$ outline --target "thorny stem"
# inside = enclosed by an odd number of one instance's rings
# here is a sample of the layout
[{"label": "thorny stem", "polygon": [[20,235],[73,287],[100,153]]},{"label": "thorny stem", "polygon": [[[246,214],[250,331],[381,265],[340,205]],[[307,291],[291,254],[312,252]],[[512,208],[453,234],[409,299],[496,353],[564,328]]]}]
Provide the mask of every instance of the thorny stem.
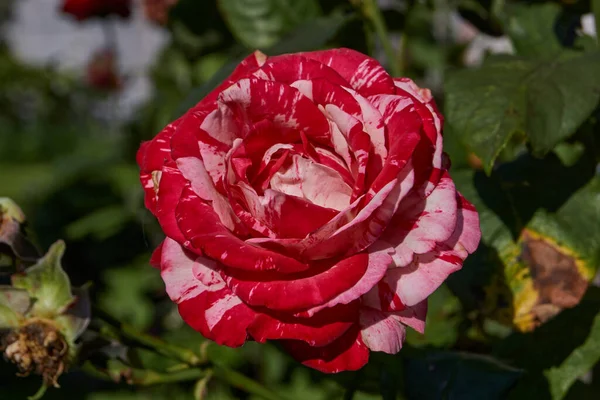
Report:
[{"label": "thorny stem", "polygon": [[267,400],[280,400],[284,398],[261,384],[237,372],[217,363],[212,363],[206,356],[206,351],[201,351],[199,355],[189,349],[168,343],[156,337],[140,332],[128,325],[120,323],[101,310],[95,310],[96,315],[100,317],[95,319],[98,331],[102,336],[110,340],[119,340],[137,344],[151,349],[169,358],[180,361],[185,365],[178,365],[176,369],[164,372],[134,368],[114,359],[107,370],[100,369],[87,361],[83,366],[83,370],[101,379],[118,380],[124,378],[126,382],[135,385],[150,385],[162,383],[198,380],[210,373],[232,386]]},{"label": "thorny stem", "polygon": [[82,366],[83,371],[96,378],[118,382],[122,380],[131,385],[146,386],[158,384],[188,381],[194,381],[209,376],[214,376],[230,385],[253,395],[258,396],[266,400],[283,400],[284,398],[257,382],[235,371],[223,366],[216,365],[211,369],[190,368],[172,372],[164,372],[134,368],[119,361],[114,360],[107,369],[101,369],[89,362],[84,363]]},{"label": "thorny stem", "polygon": [[351,0],[352,4],[356,7],[371,24],[383,47],[387,59],[391,74],[395,77],[400,77],[402,74],[402,70],[396,56],[394,49],[390,40],[385,22],[376,0]]},{"label": "thorny stem", "polygon": [[169,383],[197,380],[205,376],[209,371],[196,368],[190,368],[175,372],[161,372],[153,370],[148,370],[131,367],[121,362],[116,362],[111,365],[108,370],[104,370],[100,369],[87,361],[82,367],[83,371],[95,377],[102,379],[110,380],[118,382],[122,379],[127,383],[131,385],[147,386],[156,384]]},{"label": "thorny stem", "polygon": [[165,356],[176,359],[190,366],[200,366],[208,361],[190,349],[171,344],[158,338],[138,331],[134,328],[126,324],[116,321],[101,311],[95,310],[97,316],[100,312],[101,318],[95,319],[99,326],[99,333],[104,336],[114,340],[122,339],[126,341],[135,343],[152,349],[158,353]]}]

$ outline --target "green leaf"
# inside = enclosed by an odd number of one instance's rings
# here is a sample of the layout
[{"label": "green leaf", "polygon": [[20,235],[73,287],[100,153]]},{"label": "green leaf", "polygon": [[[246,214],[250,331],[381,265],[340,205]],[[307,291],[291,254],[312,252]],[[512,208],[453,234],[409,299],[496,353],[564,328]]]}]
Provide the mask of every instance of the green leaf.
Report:
[{"label": "green leaf", "polygon": [[553,3],[547,3],[545,4],[528,6],[520,4],[516,4],[509,7],[509,11],[504,23],[506,32],[510,38],[514,46],[516,51],[519,55],[536,57],[551,56],[561,51],[562,47],[559,42],[554,31],[554,25],[561,11],[561,7],[557,4]]},{"label": "green leaf", "polygon": [[[463,269],[450,277],[448,284],[463,301],[473,307],[479,303],[483,314],[505,324],[512,325],[523,331],[529,331],[548,321],[562,310],[577,306],[600,264],[600,224],[600,208],[595,206],[600,198],[600,178],[594,176],[596,161],[589,151],[567,169],[553,153],[540,161],[527,155],[499,167],[490,178],[479,172],[464,170],[453,171],[452,175],[459,190],[478,208],[482,230],[482,243],[478,251],[468,260]],[[484,298],[473,299],[474,290],[485,294]]]},{"label": "green leaf", "polygon": [[59,240],[51,246],[47,254],[34,265],[23,273],[13,275],[12,279],[13,287],[26,290],[30,296],[35,299],[31,314],[40,317],[51,317],[59,315],[73,302],[74,298],[71,292],[71,285],[68,277],[61,265],[61,260],[65,250],[65,243]]},{"label": "green leaf", "polygon": [[[120,321],[125,322],[139,329],[146,329],[151,324],[155,309],[155,306],[147,295],[151,291],[161,289],[162,283],[158,271],[145,265],[136,264],[129,267],[121,267],[104,271],[104,280],[106,284],[106,290],[101,293],[99,297],[99,305]],[[148,258],[144,258],[146,264]]]},{"label": "green leaf", "polygon": [[121,230],[134,216],[123,206],[118,204],[108,206],[94,211],[71,223],[66,228],[66,232],[69,239],[76,240],[81,239],[89,235],[98,240],[104,240],[112,236]]},{"label": "green leaf", "polygon": [[354,14],[333,14],[328,16],[313,18],[301,24],[291,32],[287,34],[278,42],[264,51],[269,55],[277,55],[287,53],[310,51],[318,49],[334,37],[341,28],[357,16]]},{"label": "green leaf", "polygon": [[595,318],[589,335],[585,343],[574,350],[560,366],[547,370],[545,374],[550,384],[550,389],[553,400],[559,400],[565,397],[569,389],[577,379],[590,370],[600,359],[600,313]]},{"label": "green leaf", "polygon": [[503,399],[508,391],[522,374],[520,370],[505,365],[492,358],[473,354],[453,352],[427,351],[418,353],[416,357],[410,357],[406,358],[405,377],[406,394],[408,398],[423,400],[451,399],[472,400],[484,399],[488,400]]},{"label": "green leaf", "polygon": [[506,57],[485,63],[482,68],[471,70],[460,70],[449,74],[446,83],[446,101],[445,105],[447,120],[453,131],[460,135],[461,141],[482,159],[485,171],[490,173],[496,158],[512,136],[519,131],[527,135],[536,156],[542,156],[552,150],[556,144],[572,135],[596,107],[600,98],[600,52],[586,53],[564,52],[558,56],[541,61],[533,61],[521,58]]},{"label": "green leaf", "polygon": [[31,305],[31,300],[28,293],[23,290],[13,288],[9,286],[0,286],[0,329],[16,327],[25,314],[29,309]]},{"label": "green leaf", "polygon": [[219,0],[218,4],[225,20],[228,24],[231,31],[238,40],[250,49],[264,49],[276,43],[283,35],[302,23],[320,15],[320,9],[317,1],[313,0]]}]

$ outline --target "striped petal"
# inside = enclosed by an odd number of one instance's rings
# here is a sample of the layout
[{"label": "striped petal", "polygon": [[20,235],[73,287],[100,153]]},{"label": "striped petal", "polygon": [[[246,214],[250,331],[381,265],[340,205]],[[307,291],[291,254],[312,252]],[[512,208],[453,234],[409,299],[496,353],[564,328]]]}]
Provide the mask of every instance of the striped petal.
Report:
[{"label": "striped petal", "polygon": [[178,224],[187,241],[190,241],[193,246],[207,256],[219,261],[225,265],[236,269],[252,271],[276,271],[287,273],[302,271],[307,269],[308,265],[286,256],[245,242],[236,236],[221,223],[218,215],[211,206],[207,204],[192,190],[188,183],[183,190],[175,212]]},{"label": "striped petal", "polygon": [[357,92],[366,97],[370,95],[384,93],[391,94],[395,93],[395,87],[392,79],[378,61],[354,50],[343,48],[310,52],[300,54],[304,57],[315,60],[328,66],[333,69],[347,81]]},{"label": "striped petal", "polygon": [[[284,275],[276,273],[266,273],[246,272],[239,269],[228,268],[223,273],[223,277],[233,292],[249,305],[266,307],[272,310],[303,310],[322,305],[354,287],[359,280],[367,273],[369,266],[369,255],[365,253],[360,253],[338,261],[325,260],[321,262],[313,262],[309,270],[305,272],[292,275]],[[350,294],[353,300],[359,298],[362,293]]]},{"label": "striped petal", "polygon": [[443,242],[438,244],[432,251],[422,254],[416,254],[410,264],[404,267],[389,269],[383,279],[378,286],[378,292],[380,296],[384,293],[393,293],[404,306],[414,306],[423,301],[446,280],[449,274],[460,269],[465,258],[476,249],[480,239],[479,219],[474,207],[461,196],[457,194],[458,210],[458,216],[455,228],[451,236]]},{"label": "striped petal", "polygon": [[400,351],[406,335],[405,326],[399,321],[397,317],[392,314],[387,314],[377,310],[366,307],[362,307],[360,313],[360,323],[362,340],[369,349],[373,351],[379,351],[391,354],[395,354]]},{"label": "striped petal", "polygon": [[337,373],[343,371],[352,371],[360,369],[368,362],[369,356],[369,350],[363,342],[358,327],[353,327],[342,336],[327,346],[319,347],[313,347],[301,341],[283,341],[283,346],[292,356],[303,364],[307,366],[326,373]]}]

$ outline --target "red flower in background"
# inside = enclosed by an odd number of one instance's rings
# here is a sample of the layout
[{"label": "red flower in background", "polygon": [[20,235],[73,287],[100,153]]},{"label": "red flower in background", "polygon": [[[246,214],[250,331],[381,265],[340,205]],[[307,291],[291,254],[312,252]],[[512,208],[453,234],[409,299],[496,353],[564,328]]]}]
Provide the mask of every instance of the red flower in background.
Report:
[{"label": "red flower in background", "polygon": [[153,256],[153,264],[159,265],[168,295],[178,304],[180,314],[189,325],[219,344],[236,347],[248,340],[278,340],[298,361],[326,373],[359,369],[368,361],[370,350],[394,354],[401,350],[407,327],[424,331],[428,297],[477,247],[480,235],[477,210],[456,189],[448,171],[449,163],[442,150],[442,119],[429,92],[406,78],[391,78],[377,61],[348,48],[268,57],[258,51],[244,60],[224,83],[150,141],[143,143],[138,153],[146,206],[158,219],[167,237]]},{"label": "red flower in background", "polygon": [[122,83],[118,73],[117,60],[115,52],[111,49],[101,49],[93,54],[87,66],[86,74],[87,82],[93,88],[106,91],[112,91],[120,89]]},{"label": "red flower in background", "polygon": [[77,20],[81,21],[95,17],[105,17],[109,15],[117,15],[126,18],[130,16],[131,10],[131,0],[64,0],[62,7],[63,12],[74,16]]},{"label": "red flower in background", "polygon": [[145,14],[147,19],[156,23],[160,25],[164,25],[167,23],[169,15],[169,10],[180,0],[144,0],[143,5]]}]

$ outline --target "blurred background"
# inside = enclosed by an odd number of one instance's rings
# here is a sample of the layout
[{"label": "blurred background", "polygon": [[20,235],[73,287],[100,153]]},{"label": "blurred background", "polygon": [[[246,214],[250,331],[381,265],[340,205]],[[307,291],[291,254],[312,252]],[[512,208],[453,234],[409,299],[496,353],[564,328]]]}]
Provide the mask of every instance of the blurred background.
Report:
[{"label": "blurred background", "polygon": [[[204,340],[185,326],[166,295],[158,272],[147,264],[151,253],[163,237],[155,220],[144,208],[134,155],[142,140],[148,140],[216,86],[246,54],[257,48],[270,55],[330,47],[349,47],[371,55],[432,90],[440,106],[444,107],[446,71],[480,66],[489,54],[515,54],[514,41],[509,40],[505,23],[494,17],[493,8],[502,6],[502,1],[424,0],[380,0],[378,4],[389,32],[393,53],[387,50],[360,13],[360,0],[300,0],[283,2],[256,0],[120,0],[103,0],[103,7],[95,8],[93,0],[0,0],[0,196],[12,197],[26,211],[30,232],[41,250],[60,238],[67,240],[65,267],[75,286],[93,281],[93,302],[106,312],[136,328],[197,349]],[[441,287],[431,298],[427,335],[409,334],[405,360],[374,356],[368,368],[359,373],[326,377],[298,365],[272,345],[247,344],[241,351],[209,346],[222,362],[273,388],[300,399],[376,399],[382,398],[454,399],[504,399],[524,370],[532,377],[532,399],[554,398],[543,379],[544,371],[563,362],[572,349],[584,342],[597,309],[587,313],[582,331],[569,331],[570,319],[563,319],[534,334],[516,332],[499,313],[511,313],[510,295],[504,297],[505,286],[491,285],[475,271],[480,263],[494,264],[489,252],[481,251],[463,276],[479,283],[467,287],[457,280]],[[201,398],[195,381],[142,387],[100,381],[75,370],[61,379],[62,389],[49,391],[46,398],[99,400],[170,399]],[[553,4],[561,13],[556,29],[564,46],[597,35],[589,1],[525,2]],[[0,399],[20,399],[31,393],[37,379],[16,379],[10,366],[0,364]],[[481,171],[481,159],[448,131],[445,146],[457,168]],[[567,394],[572,399],[600,399],[600,373],[586,372]],[[569,351],[557,351],[547,363],[541,355],[553,353],[554,341],[532,352],[539,363],[523,359],[524,348],[558,330]],[[214,381],[205,395],[210,399],[251,398],[243,392]],[[500,156],[500,160],[510,162],[528,150],[523,140],[513,140]],[[141,352],[134,357],[146,367],[163,370],[171,366],[158,356]],[[449,350],[495,355],[512,366],[445,352]],[[420,380],[433,359],[439,361],[439,375],[432,381]],[[297,7],[290,13],[277,7],[284,3]],[[497,341],[510,337],[501,347],[493,347]],[[596,308],[599,297],[595,291],[591,294]],[[440,387],[452,380],[453,390]]]}]

